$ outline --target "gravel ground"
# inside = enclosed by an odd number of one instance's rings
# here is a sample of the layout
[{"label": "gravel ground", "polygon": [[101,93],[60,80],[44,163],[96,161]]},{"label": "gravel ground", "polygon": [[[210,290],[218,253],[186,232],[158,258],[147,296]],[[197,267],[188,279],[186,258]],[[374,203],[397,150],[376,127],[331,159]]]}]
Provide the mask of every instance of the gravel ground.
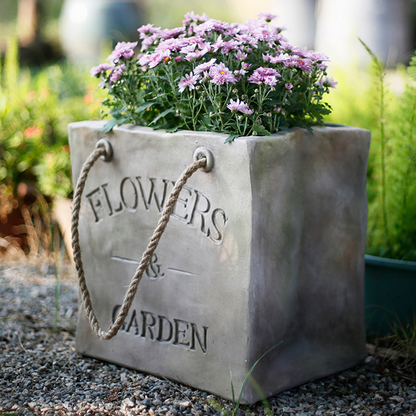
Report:
[{"label": "gravel ground", "polygon": [[[55,297],[56,283],[52,268],[44,267],[42,271],[27,264],[18,264],[12,266],[0,265],[0,415],[207,415],[222,414],[212,405],[211,400],[215,400],[222,408],[223,412],[231,410],[231,403],[200,391],[162,379],[81,356],[75,352],[74,345],[75,327],[78,308],[76,283],[71,268],[67,268],[60,287],[59,314],[57,321],[55,317],[56,305]],[[264,414],[289,415],[416,415],[416,383],[410,378],[401,377],[387,368],[375,357],[370,355],[362,366],[279,394],[268,400],[268,407],[260,404],[241,408],[241,415],[260,415]]]}]

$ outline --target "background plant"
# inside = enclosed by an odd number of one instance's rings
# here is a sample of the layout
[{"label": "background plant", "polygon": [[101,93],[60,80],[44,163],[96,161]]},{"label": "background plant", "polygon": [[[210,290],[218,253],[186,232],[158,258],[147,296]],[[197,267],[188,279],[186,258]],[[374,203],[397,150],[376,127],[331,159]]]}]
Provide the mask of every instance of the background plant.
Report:
[{"label": "background plant", "polygon": [[119,43],[108,59],[109,63],[92,68],[91,75],[102,76],[101,86],[107,88],[111,97],[103,101],[114,118],[107,125],[106,130],[127,122],[175,131],[181,129],[222,132],[229,134],[228,141],[236,137],[253,134],[266,135],[295,126],[309,128],[313,124],[322,124],[323,116],[330,113],[330,107],[321,99],[336,83],[326,76],[326,56],[317,52],[302,50],[291,45],[281,33],[281,29],[268,24],[275,16],[263,12],[258,21],[249,21],[240,25],[210,19],[205,14],[201,16],[187,13],[182,27],[161,30],[149,24],[138,29],[142,41],[141,52],[137,58],[134,53],[137,43]]},{"label": "background plant", "polygon": [[10,39],[2,71],[0,73],[0,181],[7,187],[16,190],[20,182],[35,187],[45,195],[67,197],[72,191],[67,130],[69,123],[98,117],[100,104],[93,94],[95,87],[80,71],[66,65],[55,65],[48,67],[33,75],[27,70],[19,70],[16,40]]},{"label": "background plant", "polygon": [[[416,260],[416,165],[415,161],[416,149],[416,58],[413,57],[407,69],[400,67],[393,71],[387,72],[376,56],[372,55],[372,65],[367,73],[351,69],[347,71],[337,71],[336,75],[340,82],[340,87],[328,98],[335,112],[327,117],[327,121],[334,121],[369,129],[373,133],[367,172],[367,192],[369,211],[366,253],[374,255],[405,260]],[[396,84],[403,85],[403,91],[392,91],[392,84],[397,89]]]},{"label": "background plant", "polygon": [[6,56],[2,62],[0,58],[0,251],[20,255],[23,249],[25,254],[32,256],[48,256],[53,249],[53,227],[50,220],[51,201],[55,196],[66,197],[72,193],[70,158],[67,133],[68,123],[93,118],[98,118],[101,104],[95,92],[96,83],[85,75],[85,70],[64,63],[50,66],[31,74],[29,69],[19,69],[16,39],[10,36]]}]

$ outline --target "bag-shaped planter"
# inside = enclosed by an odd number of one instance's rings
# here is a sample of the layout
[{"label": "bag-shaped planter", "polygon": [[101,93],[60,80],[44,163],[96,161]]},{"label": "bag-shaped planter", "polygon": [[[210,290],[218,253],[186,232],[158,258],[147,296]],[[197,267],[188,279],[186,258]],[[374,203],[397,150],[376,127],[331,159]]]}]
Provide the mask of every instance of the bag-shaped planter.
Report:
[{"label": "bag-shaped planter", "polygon": [[337,125],[313,128],[313,135],[301,129],[264,137],[241,137],[224,146],[225,134],[184,131],[173,134],[130,125],[121,126],[106,134],[99,131],[105,122],[89,121],[69,125],[74,184],[80,173],[82,165],[102,138],[109,139],[114,157],[108,162],[98,160],[92,168],[86,182],[80,214],[79,236],[86,279],[94,309],[101,327],[107,329],[115,319],[132,276],[149,241],[174,182],[191,162],[196,149],[204,146],[212,153],[213,165],[210,171],[196,170],[182,190],[169,223],[146,270],[126,319],[118,334],[110,340],[101,340],[92,332],[86,315],[81,311],[77,328],[76,349],[80,353],[171,379],[231,399],[230,368],[235,391],[239,392],[245,376],[256,360],[272,347],[282,341],[258,363],[244,392],[243,403],[254,403],[260,398],[259,390],[267,397],[313,379],[320,378],[358,364],[365,358],[364,291],[364,254],[367,218],[366,167],[371,134],[365,130]]}]

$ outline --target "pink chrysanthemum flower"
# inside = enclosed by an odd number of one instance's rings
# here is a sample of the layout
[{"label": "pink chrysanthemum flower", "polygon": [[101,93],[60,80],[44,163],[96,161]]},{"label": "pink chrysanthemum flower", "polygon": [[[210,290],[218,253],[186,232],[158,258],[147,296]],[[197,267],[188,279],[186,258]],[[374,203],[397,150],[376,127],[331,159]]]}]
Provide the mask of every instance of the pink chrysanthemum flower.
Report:
[{"label": "pink chrysanthemum flower", "polygon": [[195,84],[196,84],[200,77],[199,75],[195,75],[194,76],[192,72],[189,74],[187,74],[183,77],[182,77],[178,83],[179,88],[179,92],[182,93],[188,86],[189,90],[193,90],[195,88]]},{"label": "pink chrysanthemum flower", "polygon": [[272,87],[273,87],[277,84],[277,80],[278,81],[276,76],[265,76],[264,79],[263,83]]},{"label": "pink chrysanthemum flower", "polygon": [[185,56],[185,59],[188,61],[195,59],[201,58],[202,57],[211,50],[209,45],[205,45],[203,49],[198,49],[193,52],[189,53]]},{"label": "pink chrysanthemum flower", "polygon": [[173,38],[185,32],[185,28],[183,27],[176,27],[178,28],[168,29],[164,29],[159,32],[159,37],[166,40],[167,39]]},{"label": "pink chrysanthemum flower", "polygon": [[237,35],[236,34],[236,39],[242,43],[242,44],[246,44],[256,48],[258,47],[258,40],[254,37],[249,34],[245,34],[239,35],[241,34]]},{"label": "pink chrysanthemum flower", "polygon": [[278,46],[278,50],[281,51],[288,53],[290,53],[294,51],[295,47],[288,42],[284,40],[280,40],[280,45]]},{"label": "pink chrysanthemum flower", "polygon": [[214,58],[209,61],[205,63],[199,65],[194,68],[194,74],[199,74],[203,72],[207,71],[213,66],[216,61],[216,59]]},{"label": "pink chrysanthemum flower", "polygon": [[230,70],[222,63],[218,64],[215,64],[211,67],[209,71],[209,75],[211,79],[211,82],[217,85],[221,85],[230,83],[234,85],[237,81],[237,80]]},{"label": "pink chrysanthemum flower", "polygon": [[270,61],[272,64],[283,63],[291,59],[290,55],[285,53],[286,54],[277,54],[276,56],[272,57],[270,57]]},{"label": "pink chrysanthemum flower", "polygon": [[168,39],[161,42],[160,43],[156,48],[157,51],[169,50],[172,51],[178,51],[183,48],[187,45],[187,43],[185,39],[171,38],[172,39]]},{"label": "pink chrysanthemum flower", "polygon": [[111,87],[118,79],[119,79],[123,72],[125,72],[126,68],[127,67],[123,64],[114,68],[110,75],[110,79],[109,83]]},{"label": "pink chrysanthemum flower", "polygon": [[285,86],[285,87],[287,90],[291,90],[293,87],[294,86],[290,83],[286,83]]},{"label": "pink chrysanthemum flower", "polygon": [[196,14],[192,11],[185,14],[183,22],[181,23],[185,26],[188,25],[192,22],[205,22],[209,20],[209,16],[204,13],[203,14],[202,16]]},{"label": "pink chrysanthemum flower", "polygon": [[99,77],[101,73],[114,68],[114,64],[110,64],[104,63],[90,69],[91,77]]},{"label": "pink chrysanthemum flower", "polygon": [[140,33],[140,39],[143,39],[149,36],[150,35],[160,32],[161,28],[160,27],[156,28],[155,28],[153,24],[146,24],[136,30]]},{"label": "pink chrysanthemum flower", "polygon": [[254,110],[250,109],[247,104],[243,101],[240,101],[238,98],[235,102],[232,98],[227,106],[227,108],[234,112],[240,111],[240,112],[244,114],[249,115],[253,114]]},{"label": "pink chrysanthemum flower", "polygon": [[221,49],[221,53],[226,54],[233,50],[238,50],[241,44],[240,42],[237,42],[233,40],[229,40],[231,41],[224,42],[224,43]]},{"label": "pink chrysanthemum flower", "polygon": [[157,34],[154,34],[150,36],[145,38],[142,42],[141,45],[141,51],[145,51],[150,48],[153,44],[153,43],[159,39]]},{"label": "pink chrysanthemum flower", "polygon": [[165,62],[169,61],[171,53],[169,49],[164,51],[156,52],[147,56],[140,58],[139,63],[142,65],[148,65],[149,68],[153,68],[157,66],[160,62],[164,61]]},{"label": "pink chrysanthemum flower", "polygon": [[[273,68],[269,68],[261,67],[257,69],[253,72],[253,74],[249,77],[248,82],[256,84],[265,83],[268,85],[274,86],[277,82],[277,78],[279,78],[282,76]],[[266,77],[272,77],[276,78],[276,83],[271,79],[273,78],[267,78],[267,84],[266,81]],[[270,85],[273,84],[274,83],[274,85]]]},{"label": "pink chrysanthemum flower", "polygon": [[250,34],[252,33],[254,29],[261,27],[261,28],[265,28],[267,27],[267,23],[261,20],[257,19],[249,19],[239,25],[240,29],[240,34]]},{"label": "pink chrysanthemum flower", "polygon": [[277,31],[270,28],[258,27],[253,30],[252,35],[256,38],[261,41],[272,42],[276,40],[279,40],[279,34]]},{"label": "pink chrysanthemum flower", "polygon": [[313,64],[312,66],[312,61],[309,59],[303,59],[299,57],[293,57],[293,61],[298,68],[306,72],[310,72],[312,70]]},{"label": "pink chrysanthemum flower", "polygon": [[219,35],[217,39],[211,46],[211,48],[213,52],[217,52],[224,44],[224,41],[222,39],[222,35]]},{"label": "pink chrysanthemum flower", "polygon": [[137,46],[138,42],[119,42],[116,46],[112,53],[111,53],[107,59],[108,61],[113,62],[113,63],[117,61],[122,57],[127,58],[125,59],[131,58],[134,54],[134,48]]},{"label": "pink chrysanthemum flower", "polygon": [[328,56],[323,53],[314,51],[308,51],[305,57],[317,62],[322,62],[327,61],[329,60]]},{"label": "pink chrysanthemum flower", "polygon": [[271,13],[266,12],[262,12],[258,14],[258,16],[260,19],[264,19],[266,22],[270,22],[278,16]]},{"label": "pink chrysanthemum flower", "polygon": [[226,22],[221,21],[219,20],[211,19],[209,20],[211,27],[212,25],[212,30],[216,31],[220,33],[227,33],[229,28],[229,24]]},{"label": "pink chrysanthemum flower", "polygon": [[193,44],[189,45],[188,43],[188,45],[182,48],[181,47],[180,53],[183,54],[188,54],[194,52],[197,45],[195,44]]},{"label": "pink chrysanthemum flower", "polygon": [[243,75],[247,74],[248,70],[247,72],[245,69],[241,69],[239,70],[235,70],[234,73],[236,76],[245,76]]},{"label": "pink chrysanthemum flower", "polygon": [[321,78],[321,80],[317,81],[316,84],[322,86],[320,87],[332,88],[336,88],[336,86],[338,83],[331,77],[324,77],[326,78]]}]

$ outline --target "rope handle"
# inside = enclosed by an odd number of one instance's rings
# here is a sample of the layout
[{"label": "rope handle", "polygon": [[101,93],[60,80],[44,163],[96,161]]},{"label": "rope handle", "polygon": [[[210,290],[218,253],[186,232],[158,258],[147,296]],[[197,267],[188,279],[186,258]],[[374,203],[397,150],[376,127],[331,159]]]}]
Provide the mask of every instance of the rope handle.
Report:
[{"label": "rope handle", "polygon": [[81,199],[89,172],[95,163],[100,158],[107,162],[111,160],[113,156],[113,152],[111,144],[108,140],[102,139],[97,142],[96,148],[87,159],[82,168],[79,176],[74,194],[71,225],[73,256],[85,312],[88,318],[91,329],[99,338],[106,340],[113,338],[117,333],[123,324],[137,292],[138,286],[165,229],[172,213],[180,193],[189,178],[199,169],[209,173],[213,166],[213,160],[212,153],[207,149],[203,147],[196,149],[194,156],[194,162],[185,169],[176,183],[170,194],[154,232],[137,268],[132,278],[128,289],[125,295],[120,309],[114,322],[106,332],[101,329],[93,308],[89,291],[86,282],[81,255],[81,250],[79,242],[79,219],[81,204]]}]

